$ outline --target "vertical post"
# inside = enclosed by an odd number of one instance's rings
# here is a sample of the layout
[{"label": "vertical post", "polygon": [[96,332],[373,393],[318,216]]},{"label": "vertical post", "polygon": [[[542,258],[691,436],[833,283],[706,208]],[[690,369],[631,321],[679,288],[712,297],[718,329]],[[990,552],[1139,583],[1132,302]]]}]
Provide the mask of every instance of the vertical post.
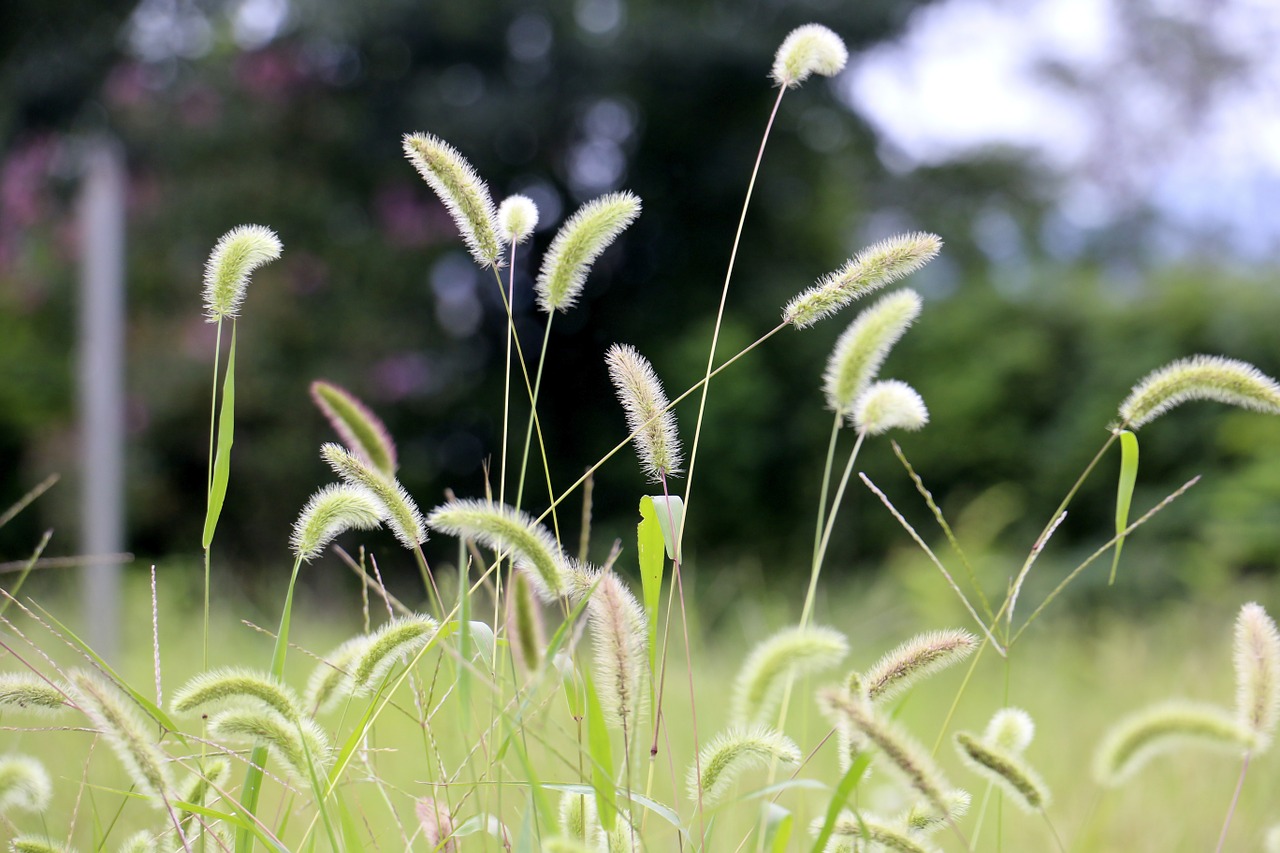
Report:
[{"label": "vertical post", "polygon": [[[95,138],[87,142],[82,159],[82,182],[77,206],[81,261],[78,386],[82,474],[81,499],[81,553],[88,555],[114,554],[123,550],[124,528],[124,308],[125,170],[120,146],[108,138]],[[116,562],[85,565],[82,588],[87,642],[107,661],[115,661],[119,646],[121,566]]]}]

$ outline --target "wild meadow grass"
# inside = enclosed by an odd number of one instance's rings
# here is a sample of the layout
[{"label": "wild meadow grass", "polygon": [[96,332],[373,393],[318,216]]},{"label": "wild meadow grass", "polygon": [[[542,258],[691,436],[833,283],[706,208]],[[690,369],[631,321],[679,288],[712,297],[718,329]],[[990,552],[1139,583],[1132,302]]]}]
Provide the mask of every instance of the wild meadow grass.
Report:
[{"label": "wild meadow grass", "polygon": [[[965,544],[910,463],[910,432],[946,423],[906,381],[883,375],[893,347],[929,305],[907,286],[886,291],[944,250],[940,236],[916,231],[874,243],[797,293],[742,351],[720,352],[719,334],[754,184],[782,96],[811,76],[838,73],[848,55],[836,34],[813,24],[786,36],[771,68],[778,92],[750,178],[700,382],[669,389],[637,345],[619,341],[600,355],[619,400],[617,446],[574,484],[552,483],[543,437],[569,414],[539,407],[543,375],[555,315],[573,310],[596,261],[642,212],[642,200],[625,190],[589,201],[566,219],[540,260],[536,291],[546,330],[537,352],[514,334],[512,261],[539,215],[528,198],[495,199],[461,151],[427,132],[406,135],[404,154],[456,221],[461,239],[509,307],[501,438],[486,491],[422,504],[400,484],[394,439],[356,391],[316,380],[311,396],[339,439],[316,449],[331,471],[281,537],[295,555],[279,612],[246,626],[236,608],[217,607],[219,523],[233,469],[236,359],[236,322],[254,271],[286,251],[269,227],[240,226],[216,243],[205,270],[205,316],[216,325],[198,617],[174,600],[167,568],[131,598],[132,647],[155,651],[109,667],[58,618],[55,607],[10,594],[0,601],[7,658],[0,689],[7,754],[0,761],[0,823],[12,851],[107,850],[704,850],[725,851],[1237,849],[1262,845],[1278,784],[1272,741],[1280,712],[1280,637],[1264,605],[1242,600],[1186,603],[1139,625],[1109,616],[1087,625],[1056,607],[1081,577],[1114,579],[1125,570],[1120,548],[1195,481],[1150,507],[1131,505],[1139,470],[1139,430],[1160,429],[1180,404],[1205,400],[1280,414],[1280,386],[1253,366],[1225,356],[1190,356],[1135,378],[1096,454],[1055,508],[1026,508],[1045,519],[1042,534],[1010,565]],[[752,350],[841,324],[829,363],[812,368],[833,428],[820,484],[807,577],[722,609],[716,637],[701,628],[708,611],[734,594],[729,573],[698,572],[684,525],[700,508],[699,482],[718,473],[697,465],[706,403],[722,370],[748,368]],[[878,520],[901,530],[903,571],[870,586],[842,588],[822,574],[851,489],[864,491]],[[1077,563],[1052,552],[1080,485],[1118,454],[1115,534]],[[603,465],[636,464],[649,486],[636,494],[635,539],[609,544],[590,536],[592,473]],[[361,592],[344,606],[320,608],[296,597],[300,573],[315,564],[359,575]],[[919,526],[856,463],[867,442],[887,443],[898,457]],[[392,591],[381,580],[390,565],[415,569],[420,586]],[[455,560],[428,562],[428,538],[456,542]]]}]

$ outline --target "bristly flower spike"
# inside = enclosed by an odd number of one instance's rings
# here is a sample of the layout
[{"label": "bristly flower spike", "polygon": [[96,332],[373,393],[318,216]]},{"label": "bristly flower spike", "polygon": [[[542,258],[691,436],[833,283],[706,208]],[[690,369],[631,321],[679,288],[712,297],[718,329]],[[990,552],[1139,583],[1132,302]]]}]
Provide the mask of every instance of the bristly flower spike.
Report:
[{"label": "bristly flower spike", "polygon": [[1234,661],[1237,684],[1237,715],[1240,723],[1252,732],[1256,740],[1255,753],[1261,753],[1270,746],[1280,715],[1280,636],[1275,623],[1260,604],[1250,602],[1242,607],[1235,626]]},{"label": "bristly flower spike", "polygon": [[1035,725],[1030,715],[1024,709],[1013,707],[1006,707],[995,712],[983,734],[983,741],[1013,753],[1023,753],[1034,737]]},{"label": "bristly flower spike", "polygon": [[849,414],[858,397],[875,377],[891,349],[919,316],[922,309],[922,300],[914,290],[904,289],[885,296],[863,311],[837,341],[824,375],[824,390],[828,407],[835,413]]},{"label": "bristly flower spike", "polygon": [[311,496],[295,523],[290,539],[290,544],[296,556],[303,561],[309,562],[318,557],[332,540],[345,531],[354,529],[369,530],[379,527],[386,513],[384,505],[365,487],[343,483],[327,485]]},{"label": "bristly flower spike", "polygon": [[51,781],[43,765],[34,758],[21,755],[12,755],[0,759],[0,815],[4,815],[9,809],[17,809],[30,812],[42,812],[47,809],[52,795]]},{"label": "bristly flower spike", "polygon": [[154,798],[154,804],[161,807],[172,786],[166,757],[154,743],[138,713],[131,704],[127,705],[118,689],[85,672],[75,671],[70,677],[76,704],[90,719],[112,748],[134,784],[144,793]]},{"label": "bristly flower spike", "polygon": [[292,689],[266,674],[243,668],[228,667],[200,674],[194,677],[176,693],[172,701],[173,710],[178,713],[186,713],[212,706],[254,704],[268,706],[289,720],[299,718],[299,702]]},{"label": "bristly flower spike", "polygon": [[539,213],[535,202],[527,196],[517,194],[507,198],[498,206],[497,217],[499,233],[504,241],[514,244],[522,243],[530,237],[536,228],[539,220]]},{"label": "bristly flower spike", "polygon": [[743,665],[734,683],[731,719],[737,724],[764,722],[775,713],[788,676],[793,677],[821,672],[838,664],[848,652],[848,642],[843,634],[831,628],[817,627],[794,627],[780,631],[755,646]]},{"label": "bristly flower spike", "polygon": [[883,240],[861,251],[841,268],[823,277],[815,285],[796,296],[784,309],[783,320],[799,329],[807,328],[820,320],[837,312],[853,301],[915,272],[936,257],[942,245],[941,239],[932,233],[916,232]]},{"label": "bristly flower spike", "polygon": [[238,316],[251,273],[260,266],[278,258],[282,250],[281,242],[275,233],[268,228],[257,225],[244,225],[236,228],[225,234],[215,246],[206,264],[204,276],[204,298],[206,318],[210,322],[216,322],[225,317],[234,318]]},{"label": "bristly flower spike", "polygon": [[829,77],[836,75],[844,68],[848,58],[848,52],[842,40],[830,28],[817,24],[808,24],[795,29],[786,37],[776,53],[771,75],[776,83],[787,88],[796,88],[812,74]]},{"label": "bristly flower spike", "polygon": [[1211,400],[1270,414],[1280,414],[1280,385],[1252,365],[1242,361],[1217,356],[1198,355],[1175,361],[1149,374],[1136,384],[1119,409],[1122,426],[1135,430],[1184,402],[1195,400]]},{"label": "bristly flower spike", "polygon": [[852,413],[852,419],[856,428],[870,436],[880,435],[892,429],[918,430],[928,423],[928,411],[920,395],[906,383],[896,380],[883,380],[871,384],[855,401]]},{"label": "bristly flower spike", "polygon": [[851,693],[856,686],[852,683],[856,678],[858,690],[865,690],[869,699],[878,702],[887,700],[901,694],[918,682],[965,659],[976,647],[976,637],[967,631],[959,629],[947,629],[920,634],[899,645],[887,653],[863,675],[852,674],[849,686]]},{"label": "bristly flower spike", "polygon": [[606,363],[618,397],[625,411],[628,427],[635,435],[635,445],[644,469],[651,482],[660,482],[665,478],[679,473],[682,462],[682,452],[674,413],[668,409],[668,399],[650,362],[629,345],[613,344],[606,353]]},{"label": "bristly flower spike", "polygon": [[356,397],[345,389],[333,383],[321,380],[311,382],[310,393],[313,401],[325,416],[346,447],[358,457],[387,477],[394,477],[398,466],[396,447],[384,423]]},{"label": "bristly flower spike", "polygon": [[1023,809],[1032,812],[1041,810],[1048,804],[1050,797],[1048,788],[1040,777],[1021,756],[977,737],[969,732],[960,731],[955,734],[954,739],[958,755],[977,774],[998,785]]},{"label": "bristly flower spike", "polygon": [[66,846],[47,837],[28,834],[24,834],[16,837],[10,841],[8,850],[12,853],[74,853],[74,849]]},{"label": "bristly flower spike", "polygon": [[1151,706],[1124,717],[1108,730],[1095,756],[1094,766],[1095,776],[1104,786],[1120,785],[1154,757],[1173,751],[1182,746],[1197,746],[1239,755],[1251,750],[1256,744],[1255,734],[1233,715],[1218,706],[1180,701],[1170,701]]},{"label": "bristly flower spike", "polygon": [[644,611],[632,593],[614,572],[597,570],[593,568],[576,568],[574,587],[592,589],[587,608],[587,619],[593,635],[595,658],[595,681],[600,686],[599,697],[606,724],[634,732],[647,695],[644,689],[644,678],[647,671],[647,622]]},{"label": "bristly flower spike", "polygon": [[411,550],[415,549],[428,539],[425,524],[417,505],[397,480],[385,477],[345,448],[333,443],[327,443],[321,447],[321,455],[339,477],[350,485],[363,487],[373,494],[385,510],[385,521],[405,548]]},{"label": "bristly flower spike", "polygon": [[209,730],[215,737],[244,739],[256,745],[265,746],[286,768],[295,779],[304,780],[311,778],[313,767],[318,777],[328,760],[329,744],[323,731],[312,719],[289,720],[269,708],[232,708],[214,715],[209,722]]},{"label": "bristly flower spike", "polygon": [[33,673],[26,672],[0,673],[0,710],[13,708],[33,713],[48,715],[56,714],[67,709],[67,698],[61,690]]},{"label": "bristly flower spike", "polygon": [[584,285],[587,274],[595,260],[640,213],[641,203],[637,196],[626,191],[604,195],[583,205],[559,229],[544,257],[535,286],[540,308],[549,314],[554,310],[565,312],[574,304]]},{"label": "bristly flower spike", "polygon": [[[687,781],[690,799],[697,800],[701,781],[703,803],[710,804],[722,798],[737,777],[748,768],[767,766],[774,761],[786,765],[797,765],[802,759],[802,753],[792,740],[774,729],[762,725],[746,729],[732,728],[721,733],[701,750],[698,763],[690,768]],[[703,771],[699,781],[697,767]]]},{"label": "bristly flower spike", "polygon": [[407,158],[447,208],[474,259],[482,266],[498,267],[502,265],[502,244],[499,238],[495,208],[488,188],[468,161],[454,148],[439,138],[427,133],[407,134],[403,140],[403,148]]},{"label": "bristly flower spike", "polygon": [[407,660],[432,641],[438,632],[438,623],[430,617],[419,614],[393,619],[368,636],[359,652],[352,657],[351,682],[355,691],[362,694],[374,691],[386,677],[395,664]]},{"label": "bristly flower spike", "polygon": [[550,602],[567,595],[566,562],[560,547],[550,532],[527,514],[510,506],[478,500],[453,500],[434,509],[426,522],[432,529],[454,536],[472,539],[500,553],[509,552],[542,599]]}]

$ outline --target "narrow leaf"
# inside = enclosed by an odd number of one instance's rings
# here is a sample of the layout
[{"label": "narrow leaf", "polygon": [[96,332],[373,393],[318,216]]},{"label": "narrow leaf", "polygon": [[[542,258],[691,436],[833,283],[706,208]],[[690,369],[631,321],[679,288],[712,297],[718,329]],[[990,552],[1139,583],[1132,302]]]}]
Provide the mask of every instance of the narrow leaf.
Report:
[{"label": "narrow leaf", "polygon": [[610,735],[606,726],[598,694],[590,677],[584,674],[587,702],[588,744],[592,767],[592,786],[595,792],[598,815],[602,826],[606,832],[612,832],[616,824],[617,814],[616,793],[613,777],[613,765]]},{"label": "narrow leaf", "polygon": [[213,539],[217,523],[225,500],[229,479],[230,454],[233,441],[235,396],[234,380],[236,345],[236,332],[233,324],[232,337],[225,374],[222,399],[219,413],[218,430],[213,479],[210,490],[201,546],[207,550]]},{"label": "narrow leaf", "polygon": [[846,803],[865,775],[871,761],[871,752],[863,752],[853,763],[838,785],[828,806],[821,829],[811,849],[811,853],[821,853],[826,849],[826,845],[831,836],[838,818]]},{"label": "narrow leaf", "polygon": [[657,628],[665,562],[663,550],[663,533],[653,498],[646,496],[640,500],[640,511],[642,519],[637,528],[638,556],[642,586],[643,602],[648,619],[648,651],[651,671],[656,672]]},{"label": "narrow leaf", "polygon": [[1121,465],[1118,483],[1116,511],[1116,531],[1117,537],[1109,581],[1109,585],[1114,583],[1121,551],[1124,541],[1123,532],[1127,529],[1133,491],[1135,487],[1139,458],[1139,450],[1136,436],[1131,430],[1122,430],[1119,435],[1121,444]]},{"label": "narrow leaf", "polygon": [[677,553],[677,540],[683,528],[684,506],[682,498],[675,496],[668,497],[662,496],[653,496],[652,500],[663,535],[668,558],[675,560],[682,561],[682,554]]},{"label": "narrow leaf", "polygon": [[767,803],[765,807],[765,845],[771,853],[783,853],[786,849],[793,830],[794,822],[794,815],[788,810],[774,803]]}]

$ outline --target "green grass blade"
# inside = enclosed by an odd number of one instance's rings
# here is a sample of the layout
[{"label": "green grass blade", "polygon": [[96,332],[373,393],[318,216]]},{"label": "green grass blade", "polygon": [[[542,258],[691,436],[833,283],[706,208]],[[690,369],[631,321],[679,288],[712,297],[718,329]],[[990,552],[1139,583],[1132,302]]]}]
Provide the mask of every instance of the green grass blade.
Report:
[{"label": "green grass blade", "polygon": [[871,754],[864,752],[854,762],[837,787],[828,806],[822,827],[811,849],[811,853],[822,853],[832,833],[839,815],[853,792],[861,782],[871,762]]},{"label": "green grass blade", "polygon": [[1127,527],[1133,493],[1136,481],[1139,457],[1139,450],[1136,435],[1128,430],[1122,430],[1119,435],[1121,444],[1121,465],[1117,493],[1116,516],[1116,531],[1117,537],[1109,581],[1109,585],[1114,583],[1124,539],[1123,534]]},{"label": "green grass blade", "polygon": [[470,709],[472,680],[470,669],[465,663],[471,659],[471,642],[469,579],[469,561],[467,557],[465,541],[460,538],[458,544],[458,598],[457,611],[458,651],[462,663],[458,668],[457,677],[462,709]]},{"label": "green grass blade", "polygon": [[595,792],[598,813],[601,825],[606,832],[612,832],[616,824],[617,812],[616,788],[613,778],[613,764],[610,734],[606,726],[597,691],[590,677],[584,674],[585,690],[587,701],[588,747],[592,765],[591,784]]},{"label": "green grass blade", "polygon": [[641,498],[640,507],[641,521],[637,527],[638,557],[642,586],[643,601],[649,624],[648,637],[648,647],[650,670],[656,672],[657,631],[662,584],[665,567],[664,549],[664,535],[653,498],[646,496]]},{"label": "green grass blade", "polygon": [[788,810],[773,803],[767,803],[765,807],[766,814],[765,821],[765,847],[772,853],[783,853],[787,848],[794,826],[794,815]]},{"label": "green grass blade", "polygon": [[678,496],[655,496],[650,498],[656,511],[657,518],[662,530],[668,558],[675,560],[682,560],[676,549],[678,536],[683,527],[683,521],[685,510],[683,499]]},{"label": "green grass blade", "polygon": [[0,603],[0,616],[4,615],[10,603],[15,600],[25,581],[35,567],[52,537],[52,530],[47,530],[28,559],[22,566],[17,578],[12,587],[6,594],[4,601]]},{"label": "green grass blade", "polygon": [[[646,796],[633,792],[620,791],[620,796],[625,799],[644,808],[668,823],[676,829],[687,838],[689,834],[688,828],[673,809]],[[594,790],[590,785],[566,783],[546,783],[542,786],[547,789],[568,793],[589,796],[594,795]]]},{"label": "green grass blade", "polygon": [[219,414],[217,442],[212,483],[210,489],[201,547],[208,549],[214,537],[214,533],[225,500],[229,479],[230,455],[233,441],[235,396],[234,380],[236,345],[236,333],[234,324],[223,386],[222,402]]}]

